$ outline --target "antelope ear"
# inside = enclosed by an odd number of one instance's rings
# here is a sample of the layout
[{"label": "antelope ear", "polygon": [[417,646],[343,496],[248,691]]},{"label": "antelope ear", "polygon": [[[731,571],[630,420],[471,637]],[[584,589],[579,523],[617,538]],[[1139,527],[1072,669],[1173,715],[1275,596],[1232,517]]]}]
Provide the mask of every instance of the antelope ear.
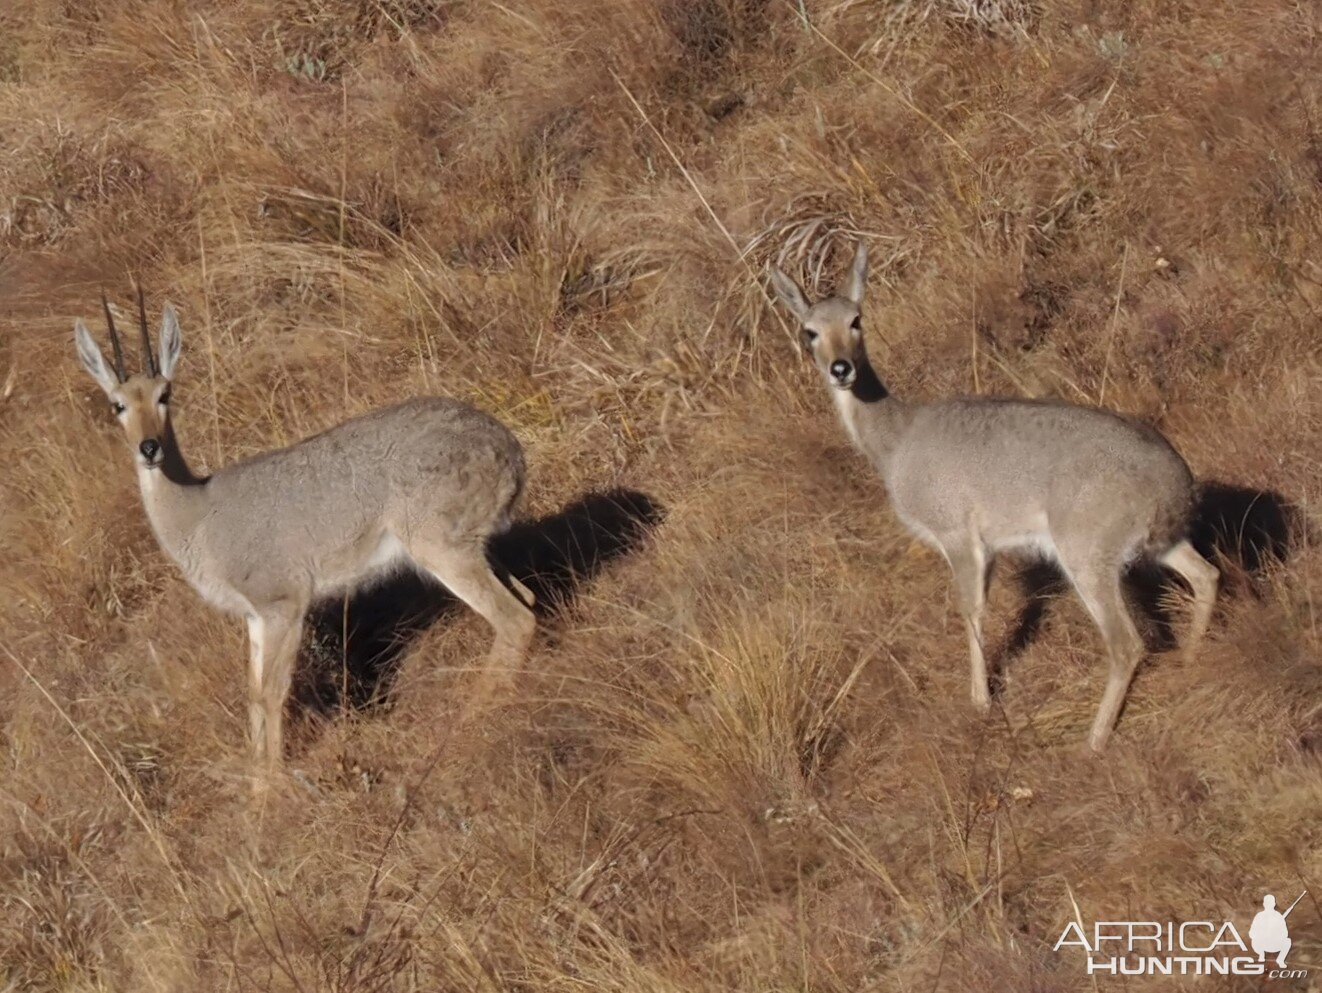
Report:
[{"label": "antelope ear", "polygon": [[78,357],[83,368],[98,384],[109,397],[118,384],[117,379],[110,369],[94,339],[82,320],[77,320],[75,326],[75,343]]},{"label": "antelope ear", "polygon": [[795,281],[778,268],[773,266],[770,271],[772,284],[778,298],[793,314],[800,322],[805,318],[810,306],[802,290]]},{"label": "antelope ear", "polygon": [[844,297],[858,306],[862,304],[866,288],[868,248],[865,242],[860,241],[857,246],[850,272],[840,290],[840,296]]},{"label": "antelope ear", "polygon": [[174,371],[181,353],[182,343],[181,333],[176,313],[173,307],[168,303],[163,307],[162,324],[159,336],[160,375],[167,380],[172,380]]}]

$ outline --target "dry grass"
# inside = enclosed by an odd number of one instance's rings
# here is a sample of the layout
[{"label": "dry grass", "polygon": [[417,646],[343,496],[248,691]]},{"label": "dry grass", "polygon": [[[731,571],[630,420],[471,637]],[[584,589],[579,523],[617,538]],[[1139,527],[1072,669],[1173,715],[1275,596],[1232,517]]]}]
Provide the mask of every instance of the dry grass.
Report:
[{"label": "dry grass", "polygon": [[[879,367],[896,392],[918,398],[965,390],[1105,402],[1158,424],[1204,477],[1284,494],[1309,518],[1321,469],[1322,20],[1316,5],[994,0],[300,0],[296,3],[11,0],[0,16],[0,989],[26,990],[647,991],[1067,990],[1088,982],[1052,945],[1068,919],[1246,918],[1264,891],[1322,893],[1321,555],[1300,528],[1286,558],[1248,573],[1232,559],[1210,642],[1196,666],[1160,653],[1141,671],[1112,747],[1102,759],[1079,754],[1103,676],[1099,641],[1072,597],[1053,603],[988,721],[969,712],[964,644],[942,564],[902,535],[877,481],[850,450],[759,282],[771,258],[829,282],[860,234],[875,248],[869,321]],[[386,708],[312,707],[289,757],[305,779],[254,811],[244,786],[241,626],[207,611],[153,545],[117,430],[73,358],[70,329],[106,284],[124,301],[130,272],[185,315],[180,433],[196,461],[216,466],[400,397],[436,390],[471,398],[507,420],[530,449],[532,512],[545,518],[581,494],[626,486],[666,507],[665,521],[590,578],[546,625],[517,695],[480,735],[456,730],[481,624],[451,613],[405,645]],[[1319,903],[1307,899],[1292,916],[1297,963],[1321,969]],[[1003,578],[994,590],[995,634],[1009,639],[1021,595]],[[308,653],[336,673],[335,640]]]}]

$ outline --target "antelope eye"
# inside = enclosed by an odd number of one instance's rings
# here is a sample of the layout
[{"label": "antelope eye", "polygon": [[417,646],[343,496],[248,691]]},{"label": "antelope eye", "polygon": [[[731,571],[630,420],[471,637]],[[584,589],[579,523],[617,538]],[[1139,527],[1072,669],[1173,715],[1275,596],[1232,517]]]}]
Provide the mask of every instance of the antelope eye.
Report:
[{"label": "antelope eye", "polygon": [[122,415],[127,410],[126,405],[121,402],[115,401],[112,404],[112,410],[116,416]]},{"label": "antelope eye", "polygon": [[803,330],[803,335],[810,341],[814,341],[819,337],[818,332],[806,327]]},{"label": "antelope eye", "polygon": [[170,401],[170,390],[166,389],[159,397],[157,402],[162,405],[167,405]]},{"label": "antelope eye", "polygon": [[857,331],[861,331],[861,315],[857,315],[853,320],[850,325],[851,329]]}]

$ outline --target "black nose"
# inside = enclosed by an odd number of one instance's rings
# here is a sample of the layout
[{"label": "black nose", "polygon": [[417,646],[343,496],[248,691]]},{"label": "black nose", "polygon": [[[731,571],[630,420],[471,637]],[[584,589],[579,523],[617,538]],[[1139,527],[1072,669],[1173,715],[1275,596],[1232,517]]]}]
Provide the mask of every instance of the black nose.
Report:
[{"label": "black nose", "polygon": [[154,461],[160,450],[160,444],[155,438],[149,438],[142,441],[139,447],[141,454],[149,461]]},{"label": "black nose", "polygon": [[833,377],[838,380],[846,379],[852,372],[853,368],[851,363],[843,359],[839,359],[831,363],[830,367],[830,372]]}]

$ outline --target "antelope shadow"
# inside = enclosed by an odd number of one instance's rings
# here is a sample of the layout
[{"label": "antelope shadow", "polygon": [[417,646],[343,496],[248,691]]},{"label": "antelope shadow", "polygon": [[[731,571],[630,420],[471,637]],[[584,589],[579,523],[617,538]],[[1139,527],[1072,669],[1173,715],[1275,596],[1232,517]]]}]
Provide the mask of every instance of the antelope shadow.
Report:
[{"label": "antelope shadow", "polygon": [[[308,614],[308,634],[293,695],[296,708],[305,714],[326,715],[345,707],[360,709],[388,703],[403,657],[420,633],[466,608],[442,584],[413,570],[405,570],[363,590],[317,604]],[[516,577],[535,594],[538,618],[551,617],[563,611],[573,600],[579,587],[607,564],[634,551],[662,520],[665,509],[649,495],[633,490],[621,489],[584,495],[550,516],[515,524],[509,531],[493,539],[488,550],[495,572]]]},{"label": "antelope shadow", "polygon": [[[1224,573],[1218,597],[1245,585],[1255,595],[1260,595],[1259,581],[1269,564],[1287,562],[1300,536],[1304,521],[1298,510],[1280,493],[1210,480],[1201,482],[1189,539],[1202,556],[1215,563],[1228,563],[1237,568],[1248,584],[1227,582]],[[993,686],[998,689],[1003,678],[1003,669],[1035,641],[1045,621],[1050,604],[1057,597],[1071,592],[1070,583],[1055,564],[1041,561],[1027,562],[1016,575],[1026,602],[1004,645],[993,656]],[[1171,592],[1182,589],[1170,571],[1155,563],[1140,563],[1130,568],[1124,579],[1125,592],[1147,646],[1152,650],[1168,650],[1177,644],[1177,619],[1170,609]]]}]

